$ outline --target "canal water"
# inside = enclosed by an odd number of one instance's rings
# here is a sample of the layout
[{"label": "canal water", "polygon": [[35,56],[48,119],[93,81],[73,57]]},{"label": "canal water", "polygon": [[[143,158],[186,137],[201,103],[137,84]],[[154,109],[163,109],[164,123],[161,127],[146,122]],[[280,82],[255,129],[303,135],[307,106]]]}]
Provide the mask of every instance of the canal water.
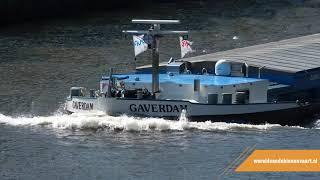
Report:
[{"label": "canal water", "polygon": [[[318,179],[319,173],[235,173],[234,168],[226,169],[247,147],[255,146],[256,149],[320,149],[320,120],[308,127],[292,127],[268,124],[252,125],[204,122],[188,122],[183,116],[177,122],[159,118],[138,118],[125,116],[113,117],[99,113],[65,115],[60,112],[71,86],[83,86],[97,89],[100,76],[106,74],[110,67],[115,67],[117,72],[126,72],[134,70],[135,66],[149,64],[148,53],[143,54],[134,61],[132,42],[132,37],[123,35],[121,31],[127,29],[148,28],[129,23],[134,18],[180,19],[182,23],[178,25],[163,25],[163,29],[192,30],[189,37],[193,42],[194,52],[191,56],[263,43],[320,32],[320,3],[316,1],[302,1],[298,0],[286,1],[259,0],[255,1],[195,1],[147,3],[143,6],[132,9],[123,9],[87,14],[80,17],[69,17],[16,24],[0,28],[0,179],[216,179]],[[161,40],[161,61],[167,61],[171,57],[180,57],[178,37],[170,36]]]}]

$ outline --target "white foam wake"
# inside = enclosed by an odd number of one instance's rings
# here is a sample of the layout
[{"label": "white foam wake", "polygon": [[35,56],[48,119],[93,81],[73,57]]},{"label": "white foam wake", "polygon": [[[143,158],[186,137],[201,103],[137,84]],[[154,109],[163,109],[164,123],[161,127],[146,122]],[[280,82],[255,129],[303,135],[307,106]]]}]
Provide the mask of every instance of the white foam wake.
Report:
[{"label": "white foam wake", "polygon": [[161,118],[142,118],[132,117],[124,115],[116,117],[107,115],[103,113],[99,113],[86,113],[85,114],[77,113],[71,115],[67,115],[59,114],[51,116],[46,117],[42,116],[36,117],[15,117],[7,116],[0,114],[0,123],[15,126],[43,126],[61,129],[107,129],[125,131],[147,131],[156,130],[161,131],[174,130],[180,131],[193,129],[198,130],[212,131],[217,130],[225,130],[254,129],[263,130],[275,127],[279,127],[281,125],[270,125],[272,124],[259,125],[239,124],[235,123],[213,122],[208,121],[204,122],[188,122],[187,118],[182,114],[179,121],[166,120]]},{"label": "white foam wake", "polygon": [[315,129],[320,129],[320,119],[317,119],[314,123],[312,128]]}]

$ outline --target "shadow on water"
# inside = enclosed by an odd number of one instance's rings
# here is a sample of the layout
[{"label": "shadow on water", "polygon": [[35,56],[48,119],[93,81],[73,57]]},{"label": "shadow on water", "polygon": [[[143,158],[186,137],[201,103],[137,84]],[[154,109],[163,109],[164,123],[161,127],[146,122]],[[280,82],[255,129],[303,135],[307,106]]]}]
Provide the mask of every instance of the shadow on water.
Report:
[{"label": "shadow on water", "polygon": [[[300,6],[305,4],[315,6],[320,6],[314,1],[292,0],[226,0],[217,0],[213,1],[207,0],[149,0],[137,0],[133,1],[125,0],[120,1],[112,0],[108,1],[92,0],[71,0],[67,1],[59,0],[46,0],[48,1],[34,0],[27,1],[19,0],[5,0],[0,2],[0,21],[2,25],[5,25],[19,22],[39,20],[68,18],[83,17],[94,12],[105,12],[109,11],[114,12],[120,9],[128,11],[137,11],[135,12],[150,10],[152,11],[164,5],[174,5],[178,11],[184,8],[199,8],[214,7],[210,9],[214,12],[212,13],[228,16],[259,16],[266,17],[274,15],[277,12],[273,10],[272,6],[276,6],[278,8],[284,8],[290,6]],[[255,9],[260,9],[259,11],[255,11]]]}]

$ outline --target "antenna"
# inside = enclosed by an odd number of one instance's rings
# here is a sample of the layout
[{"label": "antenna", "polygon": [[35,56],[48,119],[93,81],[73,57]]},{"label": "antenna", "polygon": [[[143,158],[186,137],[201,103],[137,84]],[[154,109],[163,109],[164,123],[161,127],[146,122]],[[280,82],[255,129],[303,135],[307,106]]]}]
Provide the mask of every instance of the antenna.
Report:
[{"label": "antenna", "polygon": [[155,20],[139,19],[134,19],[133,18],[132,23],[147,24],[180,24],[180,21],[178,20]]},{"label": "antenna", "polygon": [[178,20],[156,20],[138,19],[134,19],[133,18],[132,23],[145,24],[151,24],[151,28],[148,30],[124,30],[121,32],[128,34],[143,34],[151,36],[152,38],[151,46],[152,50],[152,89],[153,95],[154,95],[159,92],[159,45],[160,41],[159,40],[163,35],[172,34],[186,34],[189,32],[187,31],[161,31],[160,28],[160,24],[178,24],[181,22]]}]

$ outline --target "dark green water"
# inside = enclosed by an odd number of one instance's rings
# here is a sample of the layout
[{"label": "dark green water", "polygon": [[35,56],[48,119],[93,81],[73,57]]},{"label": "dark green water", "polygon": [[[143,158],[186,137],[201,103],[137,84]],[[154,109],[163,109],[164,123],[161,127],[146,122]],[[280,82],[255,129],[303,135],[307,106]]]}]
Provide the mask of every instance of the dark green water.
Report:
[{"label": "dark green water", "polygon": [[[192,30],[190,38],[194,43],[195,55],[214,52],[320,32],[320,4],[315,1],[260,1],[243,3],[191,1],[182,3],[163,2],[129,10],[121,10],[92,14],[79,18],[69,18],[20,24],[0,29],[0,76],[1,80],[0,95],[0,179],[216,179],[231,162],[248,146],[256,145],[256,149],[316,149],[320,148],[318,124],[316,123],[312,129],[293,127],[282,127],[275,125],[263,125],[259,126],[221,123],[188,123],[149,118],[143,120],[130,117],[113,117],[95,114],[81,114],[69,116],[59,114],[59,107],[63,104],[70,86],[84,86],[95,89],[101,75],[106,73],[110,67],[115,67],[120,72],[134,70],[133,51],[131,44],[131,37],[125,37],[120,31],[124,29],[135,29],[140,27],[130,24],[131,18],[147,18],[180,19],[182,24],[175,26],[162,26],[167,29]],[[220,179],[318,179],[319,173],[236,173],[232,171],[226,175],[222,175]],[[162,40],[161,45],[161,61],[167,61],[171,56],[179,57],[178,38],[173,36]],[[137,58],[138,65],[149,64],[148,56],[145,54]],[[234,40],[234,35],[239,38]]]}]

